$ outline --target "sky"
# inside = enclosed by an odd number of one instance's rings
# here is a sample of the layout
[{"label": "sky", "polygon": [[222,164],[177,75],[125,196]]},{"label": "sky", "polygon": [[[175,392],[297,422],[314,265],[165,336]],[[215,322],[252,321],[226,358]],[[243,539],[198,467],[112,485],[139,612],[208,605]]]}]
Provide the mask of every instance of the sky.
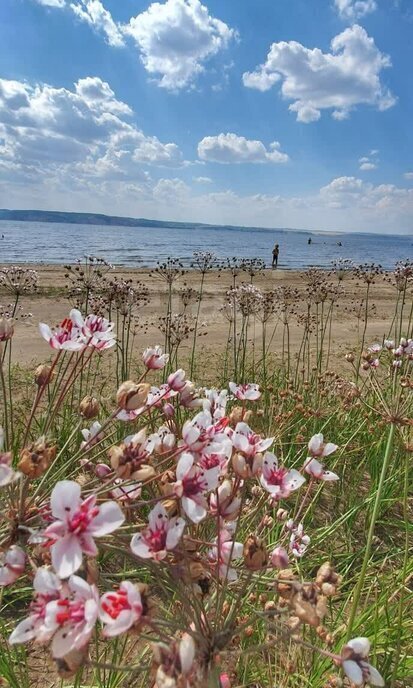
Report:
[{"label": "sky", "polygon": [[413,8],[411,0],[202,0],[0,0],[0,208],[60,210],[211,223],[339,231],[368,231],[392,234],[413,233]]}]

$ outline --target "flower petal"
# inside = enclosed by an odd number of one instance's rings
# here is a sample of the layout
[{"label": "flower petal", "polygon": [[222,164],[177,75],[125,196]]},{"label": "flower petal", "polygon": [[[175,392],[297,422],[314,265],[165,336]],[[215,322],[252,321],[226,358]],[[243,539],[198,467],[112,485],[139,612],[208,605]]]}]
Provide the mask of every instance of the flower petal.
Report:
[{"label": "flower petal", "polygon": [[78,539],[75,535],[70,534],[66,535],[51,546],[52,564],[59,578],[64,579],[72,575],[75,571],[79,569],[82,563],[82,550]]},{"label": "flower petal", "polygon": [[52,490],[50,502],[52,514],[56,518],[66,522],[67,520],[79,506],[81,492],[81,488],[79,484],[73,481],[63,480],[58,482]]},{"label": "flower petal", "polygon": [[112,532],[121,526],[125,520],[125,516],[117,503],[113,501],[107,501],[99,506],[99,513],[92,521],[88,529],[91,534],[98,537],[103,536]]},{"label": "flower petal", "polygon": [[345,660],[342,664],[343,669],[347,677],[356,685],[363,685],[364,681],[362,671],[360,667],[355,661],[351,660]]}]

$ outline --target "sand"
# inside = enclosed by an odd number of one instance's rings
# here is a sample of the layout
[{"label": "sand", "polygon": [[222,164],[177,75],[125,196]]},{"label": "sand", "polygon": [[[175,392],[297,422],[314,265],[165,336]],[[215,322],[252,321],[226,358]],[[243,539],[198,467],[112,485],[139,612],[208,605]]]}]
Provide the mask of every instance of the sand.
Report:
[{"label": "sand", "polygon": [[[13,351],[14,361],[24,365],[46,360],[50,357],[50,349],[38,333],[38,323],[43,321],[55,326],[67,315],[71,305],[65,294],[65,269],[61,266],[33,266],[39,273],[39,290],[37,294],[22,297],[20,302],[24,312],[32,312],[32,318],[16,321]],[[227,272],[212,271],[206,274],[201,311],[202,331],[207,333],[200,338],[199,346],[202,351],[223,348],[227,340],[228,322],[220,310],[225,298],[225,292],[232,284],[232,275]],[[165,313],[166,293],[165,283],[150,276],[150,270],[116,268],[115,275],[135,281],[139,280],[147,286],[150,292],[150,303],[140,310],[141,325],[136,341],[137,351],[150,344],[162,343],[163,337],[158,328],[158,318]],[[365,285],[358,285],[355,280],[344,280],[344,293],[335,309],[332,333],[332,364],[335,357],[342,360],[345,352],[357,346],[359,335],[359,325],[352,304],[362,299],[365,293]],[[395,288],[380,275],[372,289],[372,302],[376,307],[369,310],[368,340],[372,342],[383,338],[389,331],[397,295]],[[299,272],[267,269],[264,274],[255,277],[254,284],[264,290],[285,286],[298,288],[303,294],[299,307],[304,310],[304,292],[306,284],[303,274]],[[200,281],[200,272],[190,271],[174,284],[173,311],[178,312],[183,309],[179,291],[184,285],[198,288]],[[291,347],[296,350],[301,340],[303,328],[293,317],[290,328]],[[271,351],[278,353],[281,347],[282,325],[279,325],[271,344]],[[0,304],[7,304],[10,297],[0,290]],[[238,283],[250,281],[248,275],[242,273],[237,279]],[[272,333],[276,318],[272,318],[267,330]],[[192,303],[187,312],[195,312],[197,307]],[[183,347],[189,350],[190,344],[185,342]]]}]

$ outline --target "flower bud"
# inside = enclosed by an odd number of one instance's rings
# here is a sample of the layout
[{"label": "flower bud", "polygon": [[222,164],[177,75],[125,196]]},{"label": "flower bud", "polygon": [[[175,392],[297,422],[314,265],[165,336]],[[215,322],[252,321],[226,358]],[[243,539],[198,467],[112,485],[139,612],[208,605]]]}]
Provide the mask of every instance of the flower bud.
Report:
[{"label": "flower bud", "polygon": [[99,404],[98,400],[94,397],[86,395],[81,401],[79,407],[79,411],[81,416],[86,419],[92,419],[96,417],[99,412]]},{"label": "flower bud", "polygon": [[259,570],[265,567],[268,561],[268,554],[262,539],[253,534],[250,534],[244,544],[244,562],[246,567],[251,570]]},{"label": "flower bud", "polygon": [[95,467],[95,473],[98,478],[103,479],[107,477],[108,475],[112,473],[112,471],[110,467],[105,464],[101,463],[98,463]]},{"label": "flower bud", "polygon": [[345,357],[346,360],[351,363],[354,362],[355,358],[354,354],[351,352],[350,352],[346,354]]},{"label": "flower bud", "polygon": [[278,521],[284,521],[286,520],[288,516],[288,512],[286,509],[280,508],[277,510],[276,517]]},{"label": "flower bud", "polygon": [[12,338],[14,332],[14,328],[12,319],[0,318],[0,342],[6,341]]},{"label": "flower bud", "polygon": [[287,551],[282,547],[278,546],[272,551],[270,560],[272,565],[276,568],[281,570],[288,568],[289,563],[289,559]]},{"label": "flower bud", "polygon": [[135,383],[134,381],[128,380],[121,384],[117,392],[117,403],[119,408],[128,411],[135,410],[145,405],[150,389],[150,385],[146,383]]},{"label": "flower bud", "polygon": [[42,364],[37,367],[34,374],[34,379],[36,384],[40,387],[42,387],[50,383],[52,375],[52,368],[46,364]]},{"label": "flower bud", "polygon": [[170,388],[174,391],[180,392],[184,388],[186,384],[185,375],[185,371],[179,368],[178,370],[170,374],[167,379],[167,383]]},{"label": "flower bud", "polygon": [[163,405],[163,413],[165,417],[169,419],[173,417],[175,413],[175,411],[174,407],[171,403],[167,402]]}]

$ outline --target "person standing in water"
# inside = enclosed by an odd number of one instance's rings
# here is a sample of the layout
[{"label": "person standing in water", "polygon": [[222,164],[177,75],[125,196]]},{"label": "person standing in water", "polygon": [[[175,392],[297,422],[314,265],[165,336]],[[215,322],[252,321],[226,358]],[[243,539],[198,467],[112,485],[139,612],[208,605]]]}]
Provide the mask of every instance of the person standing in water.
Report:
[{"label": "person standing in water", "polygon": [[279,245],[276,243],[274,246],[272,253],[272,268],[277,268],[278,264],[279,250]]}]

